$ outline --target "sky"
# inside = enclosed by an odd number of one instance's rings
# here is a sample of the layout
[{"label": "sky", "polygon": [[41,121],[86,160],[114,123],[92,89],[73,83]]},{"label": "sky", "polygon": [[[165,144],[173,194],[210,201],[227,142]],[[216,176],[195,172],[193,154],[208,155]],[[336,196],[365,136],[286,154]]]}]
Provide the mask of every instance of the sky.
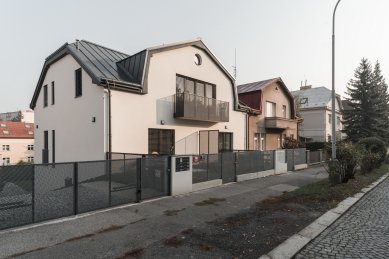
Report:
[{"label": "sky", "polygon": [[[14,111],[28,108],[42,68],[45,58],[66,42],[72,43],[77,39],[85,39],[131,55],[148,47],[201,37],[204,42],[232,74],[235,61],[236,48],[237,85],[277,77],[281,77],[290,90],[298,90],[302,81],[314,87],[323,86],[331,88],[331,50],[332,12],[337,0],[246,0],[242,1],[222,0],[117,0],[105,1],[69,0],[65,1],[55,0],[0,0],[0,55],[1,59],[0,66],[0,112]],[[341,0],[336,15],[336,91],[343,96],[348,82],[353,76],[355,70],[363,56],[373,62],[379,60],[385,77],[389,81],[389,32],[387,28],[389,24],[389,0]]]}]

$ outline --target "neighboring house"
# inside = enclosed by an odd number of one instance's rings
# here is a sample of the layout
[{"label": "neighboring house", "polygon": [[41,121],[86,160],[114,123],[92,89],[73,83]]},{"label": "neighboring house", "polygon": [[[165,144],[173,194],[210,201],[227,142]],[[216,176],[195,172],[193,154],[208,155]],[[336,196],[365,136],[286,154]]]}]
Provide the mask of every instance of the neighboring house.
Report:
[{"label": "neighboring house", "polygon": [[280,78],[271,79],[237,86],[238,90],[239,99],[242,104],[250,108],[248,115],[248,132],[247,145],[250,150],[273,150],[281,148],[286,137],[297,139],[297,120],[295,113],[294,101],[293,97],[284,83]]},{"label": "neighboring house", "polygon": [[200,39],[144,49],[136,54],[130,55],[83,40],[70,44],[66,43],[46,59],[30,105],[35,113],[37,162],[62,162],[106,159],[106,154],[116,152],[150,154],[185,154],[214,153],[235,149],[245,149],[245,113],[239,110],[234,78]]},{"label": "neighboring house", "polygon": [[12,112],[0,113],[0,121],[10,121],[19,122],[34,123],[34,112],[31,110],[28,110],[24,111],[20,111]]},{"label": "neighboring house", "polygon": [[[324,87],[319,87],[313,88],[310,86],[303,86],[297,91],[293,91],[292,93],[299,102],[300,110],[300,114],[303,119],[303,121],[299,127],[299,135],[301,139],[307,142],[318,141],[320,142],[331,141],[332,137],[332,105],[331,90]],[[342,105],[341,100],[339,95],[336,95],[335,109],[336,111],[336,139],[341,140],[342,120],[342,113],[341,115]]]},{"label": "neighboring house", "polygon": [[21,161],[33,163],[34,161],[34,123],[16,122],[0,121],[0,165],[5,165],[16,164]]}]

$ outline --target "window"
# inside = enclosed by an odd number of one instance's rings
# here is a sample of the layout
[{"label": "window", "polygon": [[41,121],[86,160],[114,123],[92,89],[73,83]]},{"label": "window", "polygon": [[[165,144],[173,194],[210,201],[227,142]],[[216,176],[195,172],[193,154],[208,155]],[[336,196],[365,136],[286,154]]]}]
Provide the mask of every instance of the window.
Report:
[{"label": "window", "polygon": [[8,130],[3,130],[3,134],[5,135],[9,135],[10,134]]},{"label": "window", "polygon": [[79,97],[82,96],[82,69],[80,68],[76,70],[75,71],[75,97]]},{"label": "window", "polygon": [[257,133],[255,133],[254,138],[254,148],[255,150],[259,150],[261,151],[265,150],[265,134]]},{"label": "window", "polygon": [[34,134],[33,131],[28,131],[29,136],[30,135],[33,135]]},{"label": "window", "polygon": [[191,78],[179,75],[177,75],[176,78],[176,90],[177,94],[182,93],[187,93],[205,97],[210,98],[216,99],[216,85]]},{"label": "window", "polygon": [[27,124],[25,124],[25,128],[31,128],[31,125]]},{"label": "window", "polygon": [[10,145],[3,145],[2,148],[3,151],[10,151]]},{"label": "window", "polygon": [[276,115],[276,104],[271,102],[266,102],[266,117],[275,117]]},{"label": "window", "polygon": [[52,130],[52,163],[55,163],[55,130]]},{"label": "window", "polygon": [[328,123],[331,124],[332,122],[332,115],[330,114],[328,114]]},{"label": "window", "polygon": [[284,105],[283,104],[282,109],[283,118],[287,118],[286,107],[286,105]]},{"label": "window", "polygon": [[44,98],[43,103],[44,101],[43,106],[46,107],[47,107],[48,103],[48,92],[47,85],[44,85],[43,88]]},{"label": "window", "polygon": [[195,54],[194,59],[194,63],[199,66],[200,65],[202,64],[202,59],[200,55],[199,54]]},{"label": "window", "polygon": [[219,132],[219,152],[228,152],[233,150],[233,133],[231,133]]},{"label": "window", "polygon": [[174,130],[166,129],[149,129],[148,136],[149,155],[150,154],[174,154],[175,135],[175,131]]},{"label": "window", "polygon": [[294,139],[294,134],[290,134],[290,138],[293,139]]},{"label": "window", "polygon": [[31,157],[27,157],[27,161],[30,163],[34,163],[34,157],[30,156]]},{"label": "window", "polygon": [[43,137],[44,143],[44,149],[42,151],[42,163],[47,163],[49,162],[49,158],[48,141],[48,131],[44,131],[44,139]]},{"label": "window", "polygon": [[330,142],[331,142],[331,135],[328,135],[327,137],[327,141]]},{"label": "window", "polygon": [[6,124],[1,123],[0,126],[1,127],[5,128],[6,126]]},{"label": "window", "polygon": [[2,163],[4,167],[5,166],[10,165],[10,158],[9,157],[5,157],[2,159]]},{"label": "window", "polygon": [[34,150],[34,145],[28,145],[27,149],[30,150]]},{"label": "window", "polygon": [[284,146],[286,137],[286,134],[282,134],[281,137],[281,147],[279,148],[282,148]]},{"label": "window", "polygon": [[51,104],[54,105],[55,103],[55,85],[54,80],[51,84],[51,98],[52,100]]},{"label": "window", "polygon": [[341,120],[340,122],[340,118],[341,117],[337,116],[337,125],[340,126]]},{"label": "window", "polygon": [[307,104],[308,102],[308,98],[301,98],[300,100],[300,104]]}]

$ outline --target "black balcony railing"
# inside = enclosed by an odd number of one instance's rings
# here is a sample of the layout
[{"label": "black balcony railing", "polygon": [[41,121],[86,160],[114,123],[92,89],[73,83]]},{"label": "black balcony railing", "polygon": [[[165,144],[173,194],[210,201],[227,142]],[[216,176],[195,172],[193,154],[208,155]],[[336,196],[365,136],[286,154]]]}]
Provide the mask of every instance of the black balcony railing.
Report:
[{"label": "black balcony railing", "polygon": [[175,118],[203,121],[218,122],[229,122],[229,103],[211,98],[196,95],[187,93],[177,93],[175,96],[175,112],[174,114]]}]

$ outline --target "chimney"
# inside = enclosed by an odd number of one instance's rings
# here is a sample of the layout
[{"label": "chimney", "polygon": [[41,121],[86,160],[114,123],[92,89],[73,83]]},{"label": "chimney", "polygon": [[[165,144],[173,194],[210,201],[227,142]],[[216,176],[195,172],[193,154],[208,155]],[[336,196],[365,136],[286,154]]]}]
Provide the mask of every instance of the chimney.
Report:
[{"label": "chimney", "polygon": [[301,80],[301,84],[300,89],[301,90],[311,89],[312,87],[312,85],[307,85],[307,80],[305,80],[305,84],[303,87],[302,82]]}]

